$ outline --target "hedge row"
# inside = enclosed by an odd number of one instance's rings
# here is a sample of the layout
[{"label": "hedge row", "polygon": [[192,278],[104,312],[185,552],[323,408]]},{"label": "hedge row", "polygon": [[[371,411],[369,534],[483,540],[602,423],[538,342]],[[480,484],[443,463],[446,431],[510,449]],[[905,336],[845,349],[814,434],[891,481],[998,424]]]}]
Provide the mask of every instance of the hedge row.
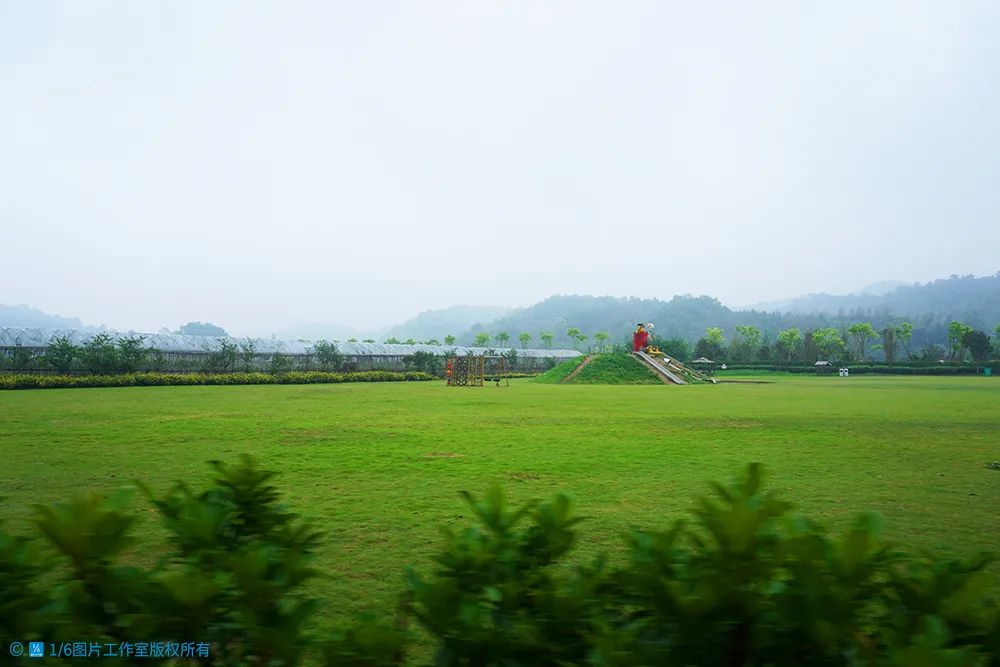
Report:
[{"label": "hedge row", "polygon": [[8,374],[0,375],[0,389],[30,389],[143,386],[285,384],[372,382],[426,381],[435,379],[431,374],[413,371],[399,372],[377,371],[347,372],[294,371],[278,374],[251,372],[218,374],[214,373],[167,373],[151,372],[111,375],[52,375]]},{"label": "hedge row", "polygon": [[[849,368],[851,374],[927,375],[941,376],[946,375],[974,375],[982,373],[982,366],[958,365],[911,366],[893,366],[869,364],[864,365],[844,364],[843,367]],[[802,366],[731,364],[726,367],[725,371],[773,371],[793,373],[803,373],[834,374],[839,366],[823,367],[817,367],[812,365]],[[998,370],[1000,370],[1000,363],[997,364]],[[714,372],[721,372],[718,368]]]}]

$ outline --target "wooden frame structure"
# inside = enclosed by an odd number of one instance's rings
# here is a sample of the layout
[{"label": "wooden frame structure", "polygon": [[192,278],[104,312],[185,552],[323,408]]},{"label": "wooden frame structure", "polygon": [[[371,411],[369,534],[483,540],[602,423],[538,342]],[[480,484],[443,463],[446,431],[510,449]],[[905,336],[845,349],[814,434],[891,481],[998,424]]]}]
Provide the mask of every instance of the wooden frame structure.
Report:
[{"label": "wooden frame structure", "polygon": [[503,380],[509,386],[509,371],[506,358],[502,356],[469,355],[448,357],[446,364],[447,386],[484,386],[485,381],[494,381],[498,387]]}]

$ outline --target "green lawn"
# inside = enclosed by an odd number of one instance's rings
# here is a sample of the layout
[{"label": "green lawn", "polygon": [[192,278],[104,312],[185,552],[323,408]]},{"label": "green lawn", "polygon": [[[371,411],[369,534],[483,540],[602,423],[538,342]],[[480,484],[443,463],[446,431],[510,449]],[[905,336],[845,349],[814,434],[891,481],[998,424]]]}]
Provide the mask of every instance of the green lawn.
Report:
[{"label": "green lawn", "polygon": [[[871,377],[831,378],[774,376],[765,384],[613,386],[549,385],[514,380],[510,387],[448,388],[442,382],[340,385],[166,387],[0,392],[0,515],[16,533],[25,530],[30,504],[55,501],[89,489],[109,489],[139,477],[160,491],[174,479],[205,480],[210,459],[232,460],[247,451],[280,474],[279,483],[292,507],[316,521],[329,535],[320,563],[330,576],[316,591],[330,603],[326,617],[368,606],[390,610],[406,562],[425,566],[439,542],[438,526],[464,524],[468,515],[457,494],[461,488],[479,492],[498,479],[518,501],[565,490],[574,494],[585,516],[581,553],[617,547],[626,526],[663,526],[689,509],[709,479],[728,479],[749,461],[765,462],[773,484],[811,516],[839,527],[857,511],[873,509],[886,516],[890,537],[909,547],[965,553],[986,549],[1000,552],[1000,473],[984,466],[1000,457],[1000,378]],[[144,517],[139,530],[153,536],[132,557],[153,558],[160,534],[143,500],[135,500]]]}]

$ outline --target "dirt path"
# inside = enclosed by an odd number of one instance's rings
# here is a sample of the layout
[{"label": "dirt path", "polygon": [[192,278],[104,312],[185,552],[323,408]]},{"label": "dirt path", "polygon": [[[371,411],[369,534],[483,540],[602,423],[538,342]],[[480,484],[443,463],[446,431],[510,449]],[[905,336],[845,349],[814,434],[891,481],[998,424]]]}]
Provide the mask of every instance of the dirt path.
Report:
[{"label": "dirt path", "polygon": [[587,355],[578,367],[562,380],[561,383],[565,383],[570,381],[578,375],[593,359],[595,355]]}]

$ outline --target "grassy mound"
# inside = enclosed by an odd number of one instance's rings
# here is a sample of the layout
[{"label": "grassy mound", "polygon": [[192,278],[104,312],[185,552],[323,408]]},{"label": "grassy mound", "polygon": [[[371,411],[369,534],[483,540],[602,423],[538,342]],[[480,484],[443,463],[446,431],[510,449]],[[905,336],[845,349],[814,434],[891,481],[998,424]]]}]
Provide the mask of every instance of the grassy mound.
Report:
[{"label": "grassy mound", "polygon": [[564,362],[535,377],[532,382],[547,384],[553,384],[560,383],[578,367],[586,357],[580,356]]},{"label": "grassy mound", "polygon": [[[570,384],[661,384],[659,378],[634,357],[624,353],[594,354],[591,361],[574,377],[567,382]],[[536,382],[551,384],[563,382],[582,364],[584,357],[579,357],[559,365],[536,378]]]},{"label": "grassy mound", "polygon": [[651,371],[633,356],[625,353],[596,354],[592,360],[570,383],[575,384],[662,384],[661,380]]}]

